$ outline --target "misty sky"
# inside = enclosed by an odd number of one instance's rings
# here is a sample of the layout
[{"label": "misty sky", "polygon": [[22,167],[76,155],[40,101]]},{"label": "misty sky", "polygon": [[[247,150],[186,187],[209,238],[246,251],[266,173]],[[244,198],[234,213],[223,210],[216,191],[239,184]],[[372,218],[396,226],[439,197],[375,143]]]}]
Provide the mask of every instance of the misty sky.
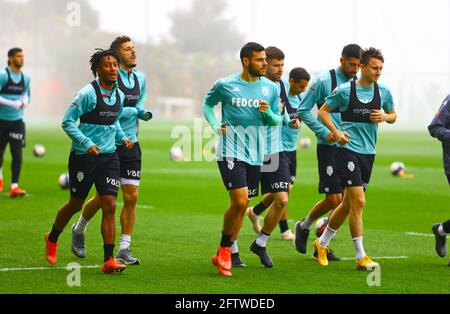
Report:
[{"label": "misty sky", "polygon": [[[246,40],[259,42],[265,46],[276,45],[285,51],[287,68],[302,66],[316,71],[335,66],[342,46],[353,41],[364,47],[373,46],[383,49],[386,59],[386,71],[405,72],[435,72],[445,74],[449,72],[450,55],[449,51],[450,31],[450,14],[449,1],[445,0],[380,0],[376,1],[356,0],[325,0],[317,1],[295,0],[229,0],[227,15],[233,18],[237,27],[245,36]],[[169,38],[170,21],[166,15],[178,7],[183,8],[189,7],[191,0],[135,0],[126,2],[119,0],[90,0],[92,6],[100,11],[101,29],[131,34],[137,40],[144,41],[148,35],[157,42],[160,38]]]},{"label": "misty sky", "polygon": [[[286,53],[285,74],[294,67],[303,66],[314,76],[318,73],[338,66],[342,47],[350,43],[357,43],[363,47],[373,46],[382,50],[385,57],[384,71],[380,81],[390,86],[396,101],[396,107],[400,117],[396,127],[413,127],[424,128],[434,115],[442,100],[450,91],[450,0],[379,0],[375,1],[363,0],[323,0],[317,1],[301,0],[229,0],[226,16],[232,18],[237,28],[245,37],[245,41],[256,41],[265,46],[277,46]],[[100,12],[100,26],[102,30],[128,34],[139,41],[145,41],[148,36],[156,43],[162,38],[169,38],[170,21],[166,15],[178,8],[188,8],[192,0],[135,0],[126,2],[119,0],[90,0],[91,5]],[[236,62],[240,62],[236,51]]]}]

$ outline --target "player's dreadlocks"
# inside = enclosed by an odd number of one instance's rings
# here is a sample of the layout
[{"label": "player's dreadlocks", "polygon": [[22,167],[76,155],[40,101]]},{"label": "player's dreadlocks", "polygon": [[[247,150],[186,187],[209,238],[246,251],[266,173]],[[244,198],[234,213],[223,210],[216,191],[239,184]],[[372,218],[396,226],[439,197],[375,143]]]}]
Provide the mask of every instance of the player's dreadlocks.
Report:
[{"label": "player's dreadlocks", "polygon": [[91,70],[95,78],[97,75],[96,69],[99,67],[100,61],[104,56],[110,56],[116,59],[119,65],[120,63],[120,59],[119,55],[115,51],[111,49],[105,50],[97,48],[95,53],[91,56],[90,60]]}]

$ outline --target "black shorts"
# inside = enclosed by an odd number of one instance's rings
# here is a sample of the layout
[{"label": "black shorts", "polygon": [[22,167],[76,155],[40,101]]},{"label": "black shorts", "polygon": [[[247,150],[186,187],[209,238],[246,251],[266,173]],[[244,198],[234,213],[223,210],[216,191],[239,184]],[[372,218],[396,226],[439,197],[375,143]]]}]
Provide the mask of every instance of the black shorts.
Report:
[{"label": "black shorts", "polygon": [[22,120],[10,121],[4,120],[0,120],[0,150],[4,149],[8,143],[13,146],[16,145],[16,146],[25,147],[25,124]]},{"label": "black shorts", "polygon": [[319,171],[319,185],[318,190],[320,194],[339,194],[343,192],[343,190],[340,183],[340,179],[337,175],[337,165],[336,161],[337,147],[329,145],[318,144],[317,147],[318,171]]},{"label": "black shorts", "polygon": [[287,159],[289,170],[290,178],[290,182],[292,186],[294,184],[296,179],[297,159],[297,151],[291,151],[289,152],[285,151],[283,153]]},{"label": "black shorts", "polygon": [[228,191],[246,187],[248,188],[248,195],[249,199],[254,197],[258,195],[258,190],[261,173],[261,166],[251,165],[245,162],[235,159],[228,159],[230,160],[225,159],[217,161],[224,185]]},{"label": "black shorts", "polygon": [[69,158],[69,180],[70,192],[72,196],[80,199],[84,199],[87,197],[92,186],[94,184],[99,195],[103,196],[108,195],[117,196],[120,183],[119,184],[120,167],[118,157],[116,153],[100,154],[98,156],[94,156],[86,154],[81,155],[77,155],[72,151]]},{"label": "black shorts", "polygon": [[[280,192],[289,192],[290,171],[289,162],[287,155],[283,153],[272,154],[270,157],[265,156],[265,159],[263,169],[261,173],[261,186],[262,194]],[[279,158],[278,166],[275,170],[271,171],[264,171],[264,166],[271,164],[277,164],[272,161],[276,158]]]},{"label": "black shorts", "polygon": [[337,160],[338,168],[337,172],[339,177],[341,180],[341,185],[344,189],[346,187],[361,186],[366,189],[369,183],[373,166],[375,155],[371,154],[361,154],[357,153],[345,148],[337,148]]},{"label": "black shorts", "polygon": [[450,174],[446,174],[449,184],[450,186]]},{"label": "black shorts", "polygon": [[120,178],[121,184],[130,184],[134,185],[139,186],[139,183],[141,175],[141,151],[140,146],[138,142],[136,142],[131,150],[125,149],[127,148],[121,145],[116,147],[116,151],[119,159],[120,165]]}]

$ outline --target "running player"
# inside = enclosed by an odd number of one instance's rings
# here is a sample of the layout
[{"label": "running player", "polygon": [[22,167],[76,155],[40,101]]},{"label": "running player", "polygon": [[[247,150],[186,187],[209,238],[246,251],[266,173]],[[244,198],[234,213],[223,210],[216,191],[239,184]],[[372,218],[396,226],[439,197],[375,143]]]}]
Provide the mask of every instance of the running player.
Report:
[{"label": "running player", "polygon": [[[310,110],[316,105],[320,109],[326,99],[336,87],[354,78],[359,68],[361,47],[355,44],[349,44],[343,48],[340,60],[340,66],[336,68],[321,74],[315,79],[307,93],[303,98],[298,110],[298,114],[301,120],[305,122],[311,130],[315,132],[317,139],[317,153],[319,176],[319,193],[325,193],[325,198],[314,205],[314,206],[304,220],[295,224],[295,245],[298,252],[305,254],[307,242],[311,226],[313,222],[338,206],[342,200],[342,188],[336,173],[336,161],[335,159],[337,146],[334,142],[333,135],[325,128],[320,119],[313,116]],[[330,114],[334,124],[339,127],[341,120],[341,114],[336,110]],[[340,260],[330,251],[327,258],[332,261]],[[313,258],[317,258],[317,252],[313,252]]]},{"label": "running player", "polygon": [[[120,171],[115,142],[120,141],[130,151],[134,143],[127,139],[119,124],[119,118],[123,108],[124,94],[117,88],[118,67],[120,62],[117,53],[111,50],[101,50],[93,54],[90,61],[92,73],[99,79],[87,85],[77,93],[62,122],[62,128],[73,141],[69,159],[70,199],[58,212],[51,231],[45,235],[46,247],[46,259],[51,264],[57,264],[57,255],[58,237],[74,214],[80,211],[91,188],[95,182],[97,192],[100,196],[103,213],[101,227],[104,244],[104,263],[102,267],[103,272],[108,273],[125,270],[126,266],[116,261],[113,257],[115,238],[115,211],[116,199],[119,187],[119,181]],[[76,125],[79,119],[81,124]]]},{"label": "running player", "polygon": [[[280,96],[283,106],[284,116],[288,120],[283,122],[282,128],[283,158],[280,159],[289,170],[290,178],[288,190],[290,192],[296,176],[296,148],[297,140],[299,135],[300,121],[297,116],[297,110],[300,100],[300,93],[304,92],[308,84],[310,77],[304,68],[296,68],[292,70],[289,76],[289,81],[283,80],[281,78],[283,74],[284,66],[284,53],[276,47],[268,47],[265,52],[273,50],[274,58],[270,58],[268,52],[268,70],[265,76],[280,86],[281,93]],[[273,194],[268,192],[264,197],[257,205],[248,209],[247,214],[252,224],[253,229],[257,234],[261,234],[261,227],[259,223],[259,217],[264,210],[272,204],[273,200]],[[279,222],[279,226],[282,240],[293,240],[295,236],[289,228],[287,220],[287,206],[282,214]]]},{"label": "running player", "polygon": [[[120,60],[120,66],[118,80],[118,87],[125,95],[124,107],[120,120],[121,127],[125,133],[126,137],[132,141],[134,145],[132,150],[128,150],[119,142],[117,143],[117,152],[120,164],[120,183],[123,194],[124,204],[120,216],[121,226],[120,246],[117,254],[116,259],[125,264],[130,265],[131,264],[136,265],[140,264],[139,259],[133,257],[129,248],[131,243],[131,238],[136,219],[136,209],[141,173],[141,150],[137,139],[138,129],[138,119],[149,121],[152,117],[152,113],[142,107],[147,98],[146,83],[146,78],[144,74],[135,70],[137,64],[136,53],[136,49],[131,39],[125,35],[117,38],[111,43],[111,49],[119,54]],[[84,258],[86,255],[85,242],[85,233],[87,224],[101,207],[101,200],[100,196],[97,192],[94,197],[88,201],[84,208],[83,212],[76,224],[72,225],[72,251],[77,257]]]},{"label": "running player", "polygon": [[4,70],[0,70],[0,193],[3,189],[3,173],[2,169],[5,150],[9,142],[12,158],[11,169],[12,174],[11,185],[9,191],[9,197],[14,198],[24,196],[27,192],[19,187],[19,181],[22,164],[23,148],[25,145],[25,125],[23,121],[23,112],[25,108],[29,103],[30,97],[30,77],[22,72],[22,68],[24,65],[24,54],[22,48],[13,48],[8,51],[8,67]]},{"label": "running player", "polygon": [[[336,161],[338,175],[345,190],[342,203],[331,214],[327,227],[320,238],[315,241],[314,245],[318,252],[317,261],[322,266],[328,265],[327,252],[329,243],[345,220],[349,215],[349,226],[356,253],[356,265],[359,270],[370,270],[380,265],[366,255],[363,244],[363,222],[362,215],[366,200],[365,195],[365,190],[369,184],[376,151],[377,132],[379,123],[386,122],[391,124],[395,122],[397,117],[391,93],[387,86],[377,83],[383,70],[384,58],[380,50],[373,48],[369,48],[361,53],[361,77],[357,80],[346,83],[338,87],[326,101],[319,111],[319,116],[323,123],[332,133],[334,138],[341,146],[337,148]],[[330,113],[337,109],[341,112],[342,122],[340,126],[336,126],[333,122]]]},{"label": "running player", "polygon": [[[428,127],[430,134],[442,142],[444,169],[450,186],[450,94],[444,100],[438,112]],[[437,254],[441,257],[446,257],[446,235],[450,233],[450,219],[445,222],[434,224],[432,230],[435,236],[435,247]],[[450,260],[448,264],[450,267]]]},{"label": "running player", "polygon": [[[279,113],[279,91],[276,85],[264,77],[267,67],[266,55],[264,47],[257,43],[251,42],[243,46],[240,53],[240,57],[243,68],[242,72],[218,80],[205,97],[203,107],[205,118],[211,126],[221,137],[218,153],[218,165],[225,187],[229,193],[230,205],[225,213],[220,244],[218,251],[212,258],[213,264],[217,266],[219,274],[223,276],[231,276],[232,258],[231,245],[235,242],[244,218],[249,199],[257,195],[260,175],[260,169],[264,159],[265,125],[273,126],[281,124],[281,117]],[[220,101],[222,105],[222,121],[218,122],[215,117],[214,108]]]},{"label": "running player", "polygon": [[[282,126],[270,129],[267,137],[268,141],[265,159],[272,164],[268,165],[266,161],[262,169],[261,176],[261,182],[262,194],[265,195],[265,200],[269,206],[269,210],[264,219],[264,224],[258,237],[252,244],[250,248],[252,252],[259,256],[262,264],[266,267],[273,267],[273,263],[266,250],[267,241],[283,214],[286,214],[290,182],[292,161],[289,155],[284,153]],[[296,108],[298,106],[299,100],[296,94],[291,100],[286,96],[290,89],[288,81],[283,83],[281,79],[284,67],[284,54],[278,47],[268,47],[266,50],[268,65],[266,73],[266,77],[279,86],[281,99],[284,104],[283,108],[284,112],[285,122],[289,128],[294,128],[298,130],[300,123],[297,117],[295,110],[291,107],[290,102],[297,103]],[[288,111],[294,114],[291,121],[289,117]],[[251,207],[249,210],[249,217],[253,218]],[[278,162],[275,167],[274,161]],[[295,137],[294,148],[296,143]],[[274,169],[268,169],[270,167]]]}]

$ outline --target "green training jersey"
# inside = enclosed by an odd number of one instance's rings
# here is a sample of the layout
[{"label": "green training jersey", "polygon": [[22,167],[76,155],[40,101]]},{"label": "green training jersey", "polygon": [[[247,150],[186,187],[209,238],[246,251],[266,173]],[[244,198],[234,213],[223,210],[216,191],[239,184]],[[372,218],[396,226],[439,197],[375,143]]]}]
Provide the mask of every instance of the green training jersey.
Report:
[{"label": "green training jersey", "polygon": [[[315,106],[321,107],[327,98],[333,91],[332,85],[333,79],[330,71],[328,71],[318,75],[315,79],[302,99],[298,110],[298,114],[301,120],[308,125],[308,126],[316,135],[318,144],[327,145],[337,145],[335,144],[329,144],[326,139],[330,132],[323,124],[319,117],[315,117],[311,112],[312,108]],[[353,78],[348,78],[342,73],[338,66],[334,71],[336,78],[336,84],[338,86]],[[331,116],[334,124],[339,128],[341,121],[340,112],[332,112]]]},{"label": "green training jersey", "polygon": [[[338,109],[341,113],[343,121],[341,123],[340,130],[349,133],[351,142],[347,143],[344,147],[355,152],[362,154],[375,154],[377,137],[378,123],[374,123],[368,122],[368,118],[373,108],[378,109],[382,109],[386,112],[394,111],[394,104],[391,92],[385,85],[377,84],[369,88],[365,88],[354,82],[349,82],[339,86],[327,99],[326,102],[331,109]],[[356,92],[351,98],[352,84],[356,88]]]},{"label": "green training jersey", "polygon": [[[217,81],[214,86],[205,97],[203,106],[206,119],[215,130],[219,129],[222,123],[227,122],[227,132],[223,139],[223,145],[219,145],[218,154],[218,158],[222,158],[226,157],[233,158],[243,161],[251,165],[262,165],[264,154],[271,150],[265,147],[267,142],[268,127],[279,125],[281,121],[280,112],[279,89],[276,84],[261,76],[256,82],[249,82],[245,81],[241,78],[241,74],[237,73]],[[214,116],[213,107],[221,103],[222,114],[221,123],[217,122]],[[269,104],[269,109],[263,113],[259,111],[260,107],[260,100],[266,100]]]}]

